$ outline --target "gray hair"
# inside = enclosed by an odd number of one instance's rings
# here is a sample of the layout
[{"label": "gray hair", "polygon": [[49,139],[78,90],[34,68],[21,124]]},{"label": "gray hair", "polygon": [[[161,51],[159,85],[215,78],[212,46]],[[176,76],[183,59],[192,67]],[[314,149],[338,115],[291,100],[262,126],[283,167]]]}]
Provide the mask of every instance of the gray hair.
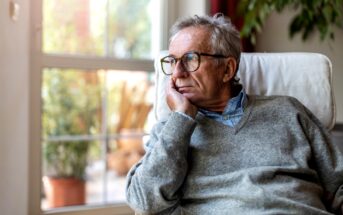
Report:
[{"label": "gray hair", "polygon": [[207,15],[201,16],[196,15],[192,17],[188,17],[180,20],[175,23],[172,27],[170,31],[171,37],[172,38],[180,31],[186,28],[191,27],[204,27],[208,29],[211,34],[211,44],[213,51],[217,54],[221,54],[225,56],[229,56],[235,58],[237,65],[237,70],[240,61],[241,49],[240,34],[232,23],[230,19],[225,17],[222,13],[217,13],[212,17]]}]

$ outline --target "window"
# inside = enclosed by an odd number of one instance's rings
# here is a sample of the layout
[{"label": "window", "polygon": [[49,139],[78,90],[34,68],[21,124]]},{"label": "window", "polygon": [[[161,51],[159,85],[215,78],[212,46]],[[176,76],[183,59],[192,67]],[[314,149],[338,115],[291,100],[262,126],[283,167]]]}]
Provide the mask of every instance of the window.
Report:
[{"label": "window", "polygon": [[[40,68],[41,76],[41,134],[42,182],[41,209],[49,213],[72,210],[93,207],[101,207],[125,204],[125,175],[130,167],[144,154],[142,146],[150,126],[149,114],[152,108],[153,74],[153,58],[162,48],[162,24],[167,14],[162,13],[162,0],[41,0],[42,8],[42,27],[40,49],[42,53],[36,60],[36,68]],[[56,184],[62,184],[64,188],[56,188]]]},{"label": "window", "polygon": [[43,41],[42,48],[45,53],[96,56],[100,56],[135,59],[151,59],[154,51],[158,50],[158,44],[152,42],[155,36],[156,28],[159,28],[158,23],[153,21],[160,19],[159,10],[159,3],[155,0],[139,0],[141,1],[128,0],[43,0]]}]

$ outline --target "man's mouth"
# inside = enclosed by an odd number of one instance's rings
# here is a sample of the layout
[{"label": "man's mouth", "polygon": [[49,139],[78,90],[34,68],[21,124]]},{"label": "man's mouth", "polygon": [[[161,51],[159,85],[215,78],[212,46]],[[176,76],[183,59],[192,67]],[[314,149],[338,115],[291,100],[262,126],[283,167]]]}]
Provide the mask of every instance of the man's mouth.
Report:
[{"label": "man's mouth", "polygon": [[188,92],[190,90],[191,86],[181,86],[177,88],[178,90],[178,92],[183,93]]}]

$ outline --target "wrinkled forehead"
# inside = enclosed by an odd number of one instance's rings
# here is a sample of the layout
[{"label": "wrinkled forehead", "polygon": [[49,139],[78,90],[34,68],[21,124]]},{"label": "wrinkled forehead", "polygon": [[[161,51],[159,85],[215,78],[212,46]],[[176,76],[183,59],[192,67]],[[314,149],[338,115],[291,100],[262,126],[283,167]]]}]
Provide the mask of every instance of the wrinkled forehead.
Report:
[{"label": "wrinkled forehead", "polygon": [[175,55],[181,55],[188,51],[209,52],[210,52],[212,48],[211,45],[211,35],[209,31],[205,28],[203,27],[187,27],[178,32],[171,38],[169,46],[169,53]]}]

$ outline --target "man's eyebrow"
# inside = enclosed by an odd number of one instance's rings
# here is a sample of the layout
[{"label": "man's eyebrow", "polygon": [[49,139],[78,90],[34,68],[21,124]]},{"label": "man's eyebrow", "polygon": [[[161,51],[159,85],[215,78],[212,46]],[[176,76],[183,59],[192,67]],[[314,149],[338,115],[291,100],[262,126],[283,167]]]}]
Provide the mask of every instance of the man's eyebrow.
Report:
[{"label": "man's eyebrow", "polygon": [[[186,54],[191,53],[202,53],[202,52],[194,50],[190,50],[185,52],[181,55],[180,56],[179,58],[183,56]],[[179,57],[177,57],[173,54],[168,53],[170,54],[166,56],[171,57],[177,58]]]}]

